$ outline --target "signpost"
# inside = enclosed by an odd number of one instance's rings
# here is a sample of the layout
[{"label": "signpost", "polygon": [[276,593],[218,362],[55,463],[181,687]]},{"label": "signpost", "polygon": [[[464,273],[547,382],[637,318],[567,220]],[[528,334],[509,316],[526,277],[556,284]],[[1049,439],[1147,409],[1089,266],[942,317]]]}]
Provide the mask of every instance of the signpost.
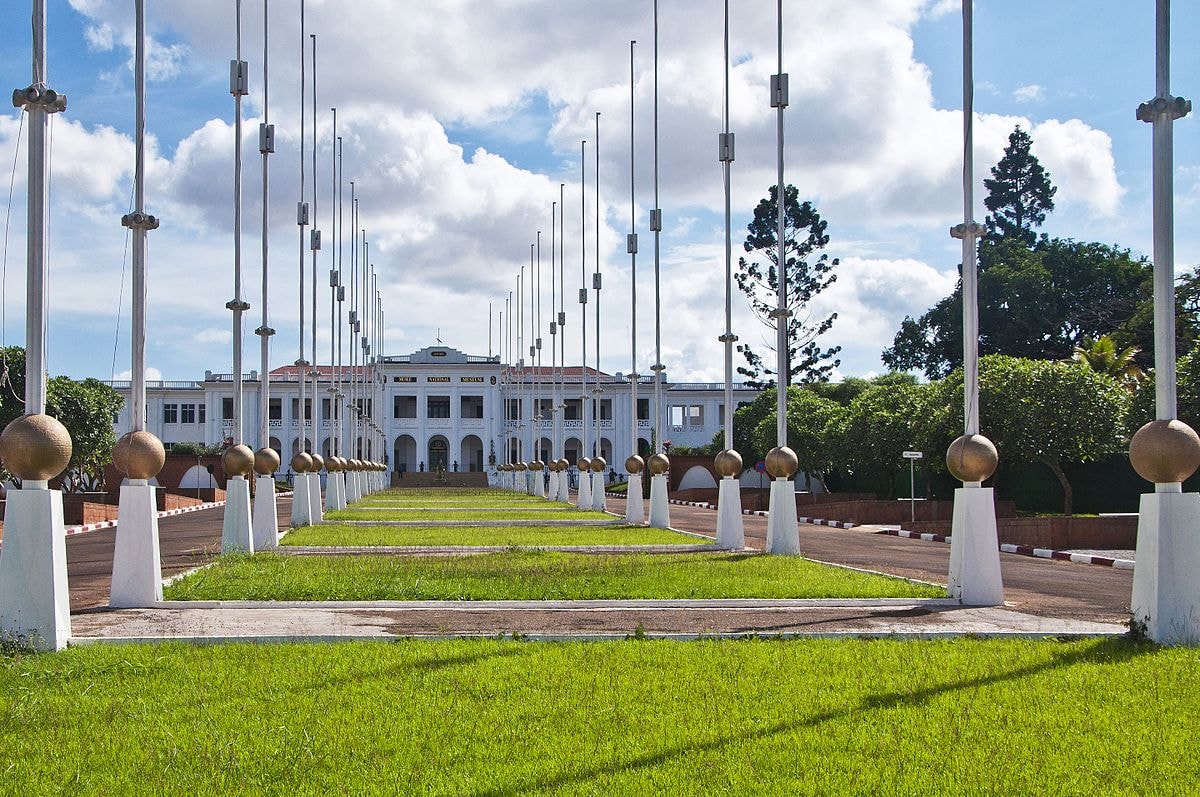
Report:
[{"label": "signpost", "polygon": [[915,523],[915,461],[923,458],[923,452],[919,451],[904,451],[901,456],[910,462],[910,519]]}]

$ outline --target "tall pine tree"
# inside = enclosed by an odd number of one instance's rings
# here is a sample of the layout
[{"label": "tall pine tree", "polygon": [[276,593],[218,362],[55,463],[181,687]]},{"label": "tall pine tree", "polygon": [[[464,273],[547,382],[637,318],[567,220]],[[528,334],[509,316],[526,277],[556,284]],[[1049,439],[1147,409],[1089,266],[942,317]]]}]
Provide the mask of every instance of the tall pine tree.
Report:
[{"label": "tall pine tree", "polygon": [[[830,329],[838,313],[814,318],[809,307],[811,300],[838,278],[832,271],[840,261],[824,253],[810,260],[812,256],[827,245],[826,223],[809,200],[800,204],[796,187],[785,186],[785,253],[787,273],[787,303],[791,313],[787,326],[789,375],[791,383],[825,381],[841,361],[833,358],[842,350],[840,346],[822,349],[816,339]],[[774,313],[779,302],[777,188],[772,186],[767,197],[757,204],[744,244],[745,252],[759,254],[767,263],[739,258],[734,278],[758,320],[771,331],[776,328]],[[746,342],[737,346],[747,363],[737,369],[750,386],[760,389],[775,386],[776,372],[774,358],[765,359]],[[773,354],[775,350],[774,335],[763,336],[764,348]]]},{"label": "tall pine tree", "polygon": [[1050,176],[1031,152],[1032,138],[1018,126],[1010,135],[1002,158],[991,170],[992,178],[983,180],[988,193],[984,201],[990,213],[986,220],[989,237],[1018,238],[1031,248],[1037,239],[1034,229],[1044,223],[1047,212],[1054,210],[1053,197],[1057,190],[1050,182]]}]

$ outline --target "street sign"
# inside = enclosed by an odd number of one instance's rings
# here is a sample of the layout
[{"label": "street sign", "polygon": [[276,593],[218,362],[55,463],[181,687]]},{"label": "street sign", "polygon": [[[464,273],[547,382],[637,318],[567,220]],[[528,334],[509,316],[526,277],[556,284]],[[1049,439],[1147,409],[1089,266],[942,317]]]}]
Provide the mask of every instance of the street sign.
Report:
[{"label": "street sign", "polygon": [[919,451],[904,451],[902,454],[903,458],[908,459],[914,460],[923,458],[923,452]]},{"label": "street sign", "polygon": [[766,471],[766,466],[765,461],[760,460],[755,464],[754,469],[760,474]]}]

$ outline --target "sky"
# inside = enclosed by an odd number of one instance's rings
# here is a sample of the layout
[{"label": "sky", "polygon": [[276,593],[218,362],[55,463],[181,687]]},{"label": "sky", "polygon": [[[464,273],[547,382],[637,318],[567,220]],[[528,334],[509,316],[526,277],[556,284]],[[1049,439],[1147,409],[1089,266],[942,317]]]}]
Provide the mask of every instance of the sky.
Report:
[{"label": "sky", "polygon": [[[541,230],[542,338],[549,341],[552,220],[563,210],[564,258],[568,361],[580,361],[578,292],[584,271],[595,270],[595,113],[600,112],[601,369],[647,373],[653,362],[653,51],[652,0],[438,0],[306,0],[305,33],[317,35],[316,223],[324,240],[318,263],[317,336],[321,363],[330,359],[330,267],[350,272],[350,180],[354,187],[386,318],[384,354],[406,354],[440,341],[473,354],[502,353],[499,316]],[[838,280],[807,308],[814,316],[839,313],[821,345],[842,347],[836,376],[873,375],[904,315],[918,316],[952,291],[961,250],[947,230],[961,220],[961,8],[957,0],[784,0],[784,71],[790,75],[790,104],[785,113],[786,177],[826,220]],[[975,219],[984,218],[982,182],[1017,124],[1027,129],[1058,193],[1044,233],[1114,244],[1150,254],[1150,126],[1135,120],[1135,107],[1154,95],[1154,3],[1123,0],[984,0],[975,4]],[[233,213],[234,109],[227,76],[235,48],[235,1],[154,0],[149,3],[147,211],[163,220],[149,236],[148,376],[184,380],[232,370],[234,255]],[[52,120],[48,366],[52,374],[127,379],[130,368],[130,255],[121,216],[130,210],[133,174],[133,3],[114,0],[49,0],[49,84],[69,97],[68,111]],[[658,70],[659,204],[664,214],[661,247],[662,361],[674,382],[723,379],[724,202],[716,138],[722,127],[722,4],[714,0],[661,0]],[[269,3],[268,117],[276,127],[276,153],[269,158],[268,308],[273,368],[298,357],[300,255],[295,210],[300,192],[300,0]],[[730,127],[738,141],[731,179],[735,259],[753,208],[775,181],[775,115],[769,104],[769,76],[775,72],[775,3],[732,3]],[[243,267],[245,371],[260,368],[262,184],[256,129],[263,116],[263,2],[243,2],[242,58],[249,63],[250,93],[243,104]],[[19,111],[0,113],[0,200],[7,199],[3,264],[3,344],[24,345],[25,143]],[[1193,114],[1175,125],[1176,271],[1200,265],[1200,130]],[[1200,6],[1176,2],[1172,91],[1193,99],[1200,74],[1200,49],[1183,46],[1200,31]],[[0,28],[0,69],[14,89],[30,82],[28,24]],[[343,146],[343,242],[335,246],[332,107]],[[733,332],[761,352],[770,336],[734,291]],[[306,196],[312,204],[312,50],[305,48]],[[636,346],[632,345],[630,230],[638,232]],[[633,208],[630,199],[630,40],[634,67]],[[588,305],[588,363],[594,365],[594,297]],[[305,306],[311,301],[311,259],[304,252]]]}]

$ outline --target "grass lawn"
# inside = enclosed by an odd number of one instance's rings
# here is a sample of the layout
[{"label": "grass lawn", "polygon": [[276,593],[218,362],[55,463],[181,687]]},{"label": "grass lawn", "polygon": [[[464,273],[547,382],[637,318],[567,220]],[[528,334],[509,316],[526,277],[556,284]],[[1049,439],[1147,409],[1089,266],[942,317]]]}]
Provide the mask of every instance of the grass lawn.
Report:
[{"label": "grass lawn", "polygon": [[0,790],[12,794],[356,794],[490,795],[1170,794],[1194,794],[1200,774],[1193,733],[1200,724],[1200,653],[1114,640],[1053,642],[962,640],[950,642],[862,641],[737,641],[546,644],[503,641],[356,643],[314,645],[96,646],[0,661]]},{"label": "grass lawn", "polygon": [[614,520],[614,516],[603,512],[581,511],[566,504],[527,508],[453,509],[424,508],[396,509],[349,508],[325,513],[324,517],[329,520],[386,521],[416,521],[434,523],[441,521],[535,520]]},{"label": "grass lawn", "polygon": [[549,503],[543,498],[496,489],[462,488],[418,488],[416,489],[394,489],[372,494],[364,498],[356,505],[376,505],[424,503],[434,504],[441,503],[451,503],[460,504],[466,499],[500,505],[513,504],[544,504]]},{"label": "grass lawn", "polygon": [[711,541],[668,530],[626,525],[608,526],[525,526],[473,527],[423,526],[407,527],[385,526],[352,526],[326,523],[294,529],[281,540],[283,545],[322,546],[427,545],[437,546],[456,545],[472,546],[483,545],[518,546],[545,545],[600,545],[703,544]]},{"label": "grass lawn", "polygon": [[671,598],[709,598],[944,597],[945,589],[825,565],[799,558],[737,553],[647,554],[592,555],[535,551],[510,551],[502,553],[453,557],[357,556],[291,556],[278,554],[230,555],[164,589],[167,600],[528,600]]}]

